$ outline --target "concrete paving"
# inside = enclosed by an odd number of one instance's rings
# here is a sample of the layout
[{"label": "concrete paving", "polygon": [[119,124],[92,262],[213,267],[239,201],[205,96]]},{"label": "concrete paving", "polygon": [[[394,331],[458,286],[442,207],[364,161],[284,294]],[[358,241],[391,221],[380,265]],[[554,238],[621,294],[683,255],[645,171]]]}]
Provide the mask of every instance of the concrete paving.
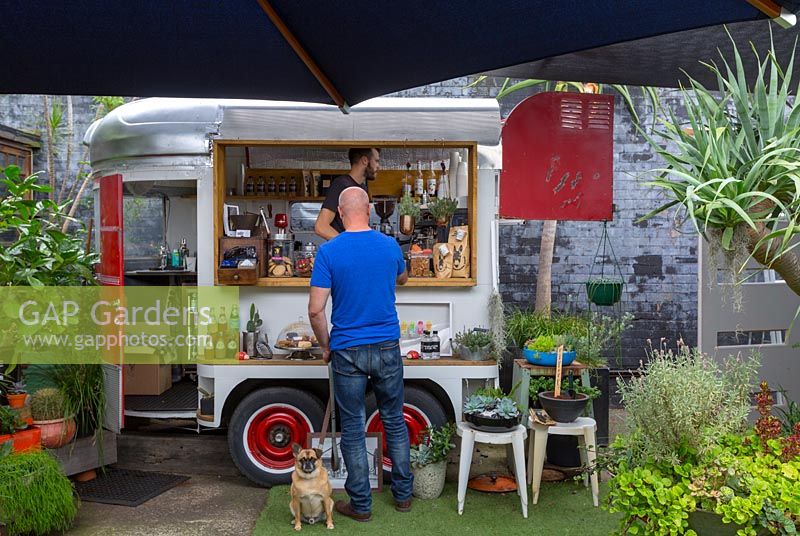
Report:
[{"label": "concrete paving", "polygon": [[205,536],[250,535],[265,504],[267,490],[252,486],[244,477],[217,477],[202,475],[193,475],[188,481],[136,507],[130,507],[83,502],[73,528],[65,534],[72,536],[182,536],[186,535]]}]

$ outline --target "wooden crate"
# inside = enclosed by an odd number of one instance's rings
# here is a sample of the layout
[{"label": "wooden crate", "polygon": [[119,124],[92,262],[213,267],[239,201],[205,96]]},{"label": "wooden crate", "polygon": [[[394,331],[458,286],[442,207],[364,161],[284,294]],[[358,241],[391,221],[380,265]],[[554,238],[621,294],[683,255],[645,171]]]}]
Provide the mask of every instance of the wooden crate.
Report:
[{"label": "wooden crate", "polygon": [[[225,251],[238,247],[247,247],[254,246],[256,250],[257,265],[256,278],[266,276],[266,252],[267,240],[264,238],[245,238],[221,237],[219,240],[219,259],[221,264]],[[228,268],[218,268],[219,276],[219,283],[223,284],[221,273],[227,271],[230,273],[236,269]],[[243,284],[241,283],[229,283],[227,284]]]}]

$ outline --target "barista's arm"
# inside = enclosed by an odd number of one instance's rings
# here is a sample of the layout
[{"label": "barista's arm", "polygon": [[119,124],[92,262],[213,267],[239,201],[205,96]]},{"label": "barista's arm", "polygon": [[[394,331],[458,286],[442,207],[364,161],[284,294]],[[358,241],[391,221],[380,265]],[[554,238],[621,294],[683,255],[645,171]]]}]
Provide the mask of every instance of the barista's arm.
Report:
[{"label": "barista's arm", "polygon": [[325,208],[321,208],[316,221],[314,229],[316,234],[326,240],[330,240],[339,234],[331,225],[336,215],[332,210]]},{"label": "barista's arm", "polygon": [[408,280],[408,273],[405,269],[402,274],[398,275],[396,280],[396,284],[401,286],[406,284]]},{"label": "barista's arm", "polygon": [[310,291],[308,307],[309,318],[314,333],[320,346],[323,351],[323,357],[327,357],[330,351],[329,347],[330,343],[327,320],[325,311],[328,299],[330,295],[330,288],[326,288],[311,286]]}]

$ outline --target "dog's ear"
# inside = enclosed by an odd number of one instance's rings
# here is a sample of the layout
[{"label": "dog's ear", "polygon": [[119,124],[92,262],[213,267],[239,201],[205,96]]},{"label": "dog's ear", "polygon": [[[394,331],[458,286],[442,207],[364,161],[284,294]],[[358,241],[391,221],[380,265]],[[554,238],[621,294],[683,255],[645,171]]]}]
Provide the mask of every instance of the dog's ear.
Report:
[{"label": "dog's ear", "polygon": [[316,455],[318,460],[321,460],[323,455],[323,453],[322,449],[318,448],[314,448],[316,449],[313,449]]},{"label": "dog's ear", "polygon": [[302,448],[298,443],[292,443],[292,451],[294,456],[296,457]]}]

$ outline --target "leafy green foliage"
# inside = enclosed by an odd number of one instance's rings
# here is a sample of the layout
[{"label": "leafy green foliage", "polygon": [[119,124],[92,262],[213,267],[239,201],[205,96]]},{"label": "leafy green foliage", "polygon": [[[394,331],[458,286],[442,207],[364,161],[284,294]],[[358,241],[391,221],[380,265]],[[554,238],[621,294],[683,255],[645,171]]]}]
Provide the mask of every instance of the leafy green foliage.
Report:
[{"label": "leafy green foliage", "polygon": [[[531,376],[529,386],[529,395],[532,400],[538,401],[538,393],[543,392],[554,391],[555,385],[555,378],[543,376]],[[602,393],[599,389],[593,386],[583,386],[580,377],[574,379],[573,387],[576,393],[586,394],[590,399],[594,399],[600,397]],[[568,390],[568,379],[562,379],[562,391]]]},{"label": "leafy green foliage", "polygon": [[12,410],[7,406],[0,406],[0,435],[5,435],[12,434],[19,430],[26,429],[27,424],[19,418],[18,414]]},{"label": "leafy green foliage", "polygon": [[455,213],[458,206],[458,202],[456,199],[444,198],[436,198],[429,202],[427,206],[428,210],[436,220],[445,220],[449,221],[450,219]]},{"label": "leafy green foliage", "polygon": [[45,421],[65,418],[65,402],[64,395],[57,388],[46,388],[36,391],[31,397],[31,411],[33,419],[37,421]]},{"label": "leafy green foliage", "polygon": [[423,430],[418,438],[419,442],[417,445],[412,445],[410,453],[412,466],[419,467],[446,460],[448,452],[456,446],[452,442],[452,438],[456,430],[454,423],[448,423],[439,427],[429,427]]},{"label": "leafy green foliage", "polygon": [[406,194],[400,200],[397,206],[398,210],[398,214],[402,216],[410,216],[414,218],[418,218],[420,214],[420,207],[419,203],[416,203],[411,196]]},{"label": "leafy green foliage", "polygon": [[47,193],[50,189],[37,183],[39,177],[35,174],[22,179],[18,166],[10,166],[0,171],[0,180],[8,190],[0,206],[0,232],[11,230],[16,231],[16,239],[7,247],[0,249],[0,285],[43,286],[74,286],[94,283],[93,265],[98,259],[96,254],[85,252],[83,239],[77,235],[68,235],[60,231],[61,222],[72,219],[64,212],[65,205],[59,205],[48,199],[35,199],[36,194]]},{"label": "leafy green foliage", "polygon": [[485,387],[477,389],[474,393],[465,400],[463,408],[464,413],[473,414],[478,414],[488,417],[493,417],[497,416],[505,418],[513,418],[520,415],[519,409],[513,398],[513,394],[519,385],[517,383],[509,394],[505,394],[502,389]]},{"label": "leafy green foliage", "polygon": [[626,450],[632,463],[642,465],[649,461],[658,463],[679,464],[685,461],[682,457],[684,452],[703,453],[714,447],[724,435],[744,431],[750,409],[750,396],[759,362],[757,357],[730,356],[721,362],[695,350],[682,345],[678,352],[660,349],[649,351],[649,361],[641,376],[619,386],[623,402],[628,412],[628,424],[630,428]]},{"label": "leafy green foliage", "polygon": [[9,536],[26,534],[43,535],[58,531],[63,532],[71,526],[77,512],[78,500],[74,498],[72,484],[62,472],[57,462],[47,452],[39,451],[13,454],[0,458],[0,517]]},{"label": "leafy green foliage", "polygon": [[[102,426],[107,401],[105,396],[103,367],[99,364],[70,364],[68,365],[54,365],[42,370],[48,383],[57,388],[64,398],[64,410],[63,415],[75,416],[79,438],[96,432],[102,435]],[[98,441],[98,449],[102,445],[102,441]]]},{"label": "leafy green foliage", "polygon": [[[790,95],[794,60],[794,52],[785,71],[781,66],[772,47],[763,59],[754,49],[759,65],[754,85],[748,86],[740,54],[734,42],[734,63],[732,67],[723,57],[721,66],[712,63],[706,65],[717,77],[718,91],[710,91],[694,80],[683,90],[681,106],[685,109],[687,121],[679,120],[671,109],[654,136],[645,135],[654,150],[668,164],[650,184],[667,192],[671,200],[641,219],[647,219],[677,205],[683,219],[691,221],[697,232],[718,242],[725,251],[733,253],[738,242],[744,242],[746,250],[763,264],[769,264],[789,250],[792,237],[798,232],[800,195],[800,102]],[[745,267],[740,258],[732,268],[739,272]],[[767,247],[756,255],[761,246]]]},{"label": "leafy green foliage", "polygon": [[786,397],[786,391],[781,389],[784,395],[786,402],[786,408],[774,408],[781,423],[783,433],[788,435],[794,432],[795,427],[800,421],[800,404]]},{"label": "leafy green foliage", "polygon": [[506,319],[505,328],[510,344],[518,348],[523,348],[527,341],[543,336],[555,337],[559,335],[570,336],[570,343],[576,351],[576,359],[583,364],[593,367],[606,366],[606,360],[602,353],[610,341],[619,337],[621,333],[631,325],[634,316],[628,313],[617,319],[596,313],[579,316],[557,313],[547,316],[524,310],[514,310],[509,313]]},{"label": "leafy green foliage", "polygon": [[489,331],[475,330],[472,330],[464,332],[460,332],[456,334],[453,340],[457,345],[465,347],[474,352],[487,347],[492,344],[492,337]]}]

